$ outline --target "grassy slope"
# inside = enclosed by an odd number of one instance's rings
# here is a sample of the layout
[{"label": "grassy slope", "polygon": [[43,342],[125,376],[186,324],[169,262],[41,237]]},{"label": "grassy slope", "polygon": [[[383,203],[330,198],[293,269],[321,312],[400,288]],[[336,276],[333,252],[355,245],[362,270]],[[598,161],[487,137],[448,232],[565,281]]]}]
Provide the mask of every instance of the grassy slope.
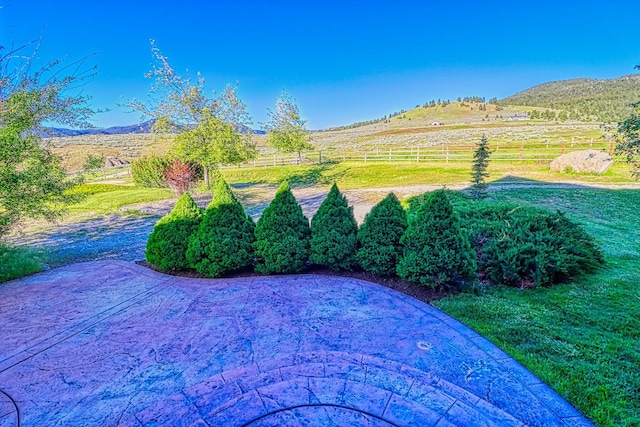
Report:
[{"label": "grassy slope", "polygon": [[494,193],[492,198],[553,209],[559,208],[584,225],[597,239],[606,254],[607,265],[595,275],[578,279],[571,284],[525,291],[508,288],[494,288],[478,295],[464,294],[439,301],[435,305],[470,326],[505,350],[534,372],[598,424],[604,426],[640,426],[640,315],[640,292],[637,285],[637,271],[640,254],[640,224],[637,208],[640,204],[640,191],[584,189],[551,190],[537,189],[533,190],[505,190]]},{"label": "grassy slope", "polygon": [[[406,112],[403,116],[395,117],[388,123],[381,123],[337,131],[318,132],[312,134],[312,141],[325,150],[330,147],[351,147],[364,145],[373,146],[389,146],[434,145],[468,143],[475,141],[485,132],[493,143],[506,143],[523,140],[544,140],[557,141],[562,138],[585,140],[592,138],[598,141],[602,133],[596,123],[562,123],[538,121],[510,122],[506,120],[510,115],[523,113],[537,108],[529,107],[509,106],[499,112],[494,105],[486,104],[487,111],[478,110],[478,104],[470,104],[463,106],[459,103],[453,102],[447,106],[421,107]],[[54,139],[50,141],[54,153],[62,157],[64,166],[69,170],[80,170],[84,160],[89,153],[119,157],[130,160],[139,155],[158,154],[166,153],[173,139],[162,139],[143,134],[138,135],[112,135],[84,136]],[[265,148],[265,135],[252,135],[253,140],[261,149]],[[446,126],[430,126],[432,121],[443,121]]]}]

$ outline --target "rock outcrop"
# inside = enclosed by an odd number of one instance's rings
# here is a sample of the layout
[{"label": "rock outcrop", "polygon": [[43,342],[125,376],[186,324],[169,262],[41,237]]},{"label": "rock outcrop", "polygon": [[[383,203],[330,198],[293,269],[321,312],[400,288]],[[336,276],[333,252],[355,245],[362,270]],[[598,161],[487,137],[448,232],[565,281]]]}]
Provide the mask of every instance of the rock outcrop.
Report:
[{"label": "rock outcrop", "polygon": [[613,164],[613,160],[611,156],[605,152],[591,149],[587,150],[575,151],[560,156],[553,160],[550,165],[550,170],[558,172],[595,173],[603,173]]}]

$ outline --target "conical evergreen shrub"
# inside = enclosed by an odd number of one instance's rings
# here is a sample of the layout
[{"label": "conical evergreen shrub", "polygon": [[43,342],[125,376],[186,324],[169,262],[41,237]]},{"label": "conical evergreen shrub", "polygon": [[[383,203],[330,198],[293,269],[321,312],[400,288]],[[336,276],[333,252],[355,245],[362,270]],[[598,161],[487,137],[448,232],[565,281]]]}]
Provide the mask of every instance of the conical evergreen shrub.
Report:
[{"label": "conical evergreen shrub", "polygon": [[377,274],[388,275],[395,275],[398,261],[402,255],[402,246],[400,241],[407,228],[406,214],[395,194],[390,193],[367,214],[363,223],[358,232],[358,245],[357,258],[360,265],[364,270]]},{"label": "conical evergreen shrub", "polygon": [[254,223],[246,214],[242,206],[237,200],[226,182],[221,177],[217,183],[212,201],[207,208],[203,219],[198,229],[189,241],[186,255],[191,267],[195,269],[201,274],[208,277],[216,277],[251,266],[253,259]]},{"label": "conical evergreen shrub", "polygon": [[345,269],[351,269],[356,263],[357,237],[358,228],[353,213],[353,208],[349,207],[346,198],[342,195],[335,183],[327,196],[312,219],[311,224],[311,239],[310,243],[311,249],[310,261],[316,264],[327,266],[334,270]]},{"label": "conical evergreen shrub", "polygon": [[399,276],[407,280],[433,287],[447,283],[471,278],[475,275],[476,267],[475,253],[472,249],[467,235],[461,229],[459,216],[453,209],[444,190],[438,190],[433,193],[418,210],[414,219],[409,223],[408,228],[400,241],[404,245],[403,254],[397,267],[397,272]]},{"label": "conical evergreen shrub", "polygon": [[148,262],[163,271],[175,271],[189,269],[189,263],[186,257],[186,253],[190,236],[197,230],[203,216],[202,211],[195,203],[189,194],[185,192],[177,201],[172,211],[157,222],[148,240],[145,255]]},{"label": "conical evergreen shrub", "polygon": [[309,256],[309,239],[311,234],[308,219],[304,216],[301,208],[292,193],[287,183],[285,181],[280,187],[271,203],[264,211],[255,228],[255,235],[256,239],[254,246],[256,261],[255,270],[263,274],[286,273],[294,273],[302,271]]}]

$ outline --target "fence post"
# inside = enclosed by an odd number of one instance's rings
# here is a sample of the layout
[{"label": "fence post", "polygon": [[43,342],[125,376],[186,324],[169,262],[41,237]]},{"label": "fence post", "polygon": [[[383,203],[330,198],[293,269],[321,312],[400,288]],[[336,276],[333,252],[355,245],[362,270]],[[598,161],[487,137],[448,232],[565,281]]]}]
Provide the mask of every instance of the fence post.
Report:
[{"label": "fence post", "polygon": [[574,145],[575,136],[572,136],[571,147],[575,146]]},{"label": "fence post", "polygon": [[562,149],[562,150],[561,154],[563,155],[565,154],[565,150],[566,144],[563,140]]},{"label": "fence post", "polygon": [[274,168],[276,165],[276,154],[274,154],[273,163]]},{"label": "fence post", "polygon": [[593,144],[593,136],[590,141],[590,145],[592,148]]},{"label": "fence post", "polygon": [[524,148],[524,140],[522,140],[520,150],[520,157],[519,155],[520,160],[523,160]]},{"label": "fence post", "polygon": [[450,145],[446,144],[446,164],[450,163],[449,162],[449,146]]},{"label": "fence post", "polygon": [[366,164],[367,161],[367,152],[365,148],[364,153],[364,160]]},{"label": "fence post", "polygon": [[391,162],[392,158],[392,150],[390,147],[389,152],[389,162]]},{"label": "fence post", "polygon": [[418,144],[417,149],[417,157],[416,161],[419,162],[420,160],[420,147]]},{"label": "fence post", "polygon": [[610,138],[609,141],[609,155],[612,156],[614,151],[614,145],[612,140]]}]

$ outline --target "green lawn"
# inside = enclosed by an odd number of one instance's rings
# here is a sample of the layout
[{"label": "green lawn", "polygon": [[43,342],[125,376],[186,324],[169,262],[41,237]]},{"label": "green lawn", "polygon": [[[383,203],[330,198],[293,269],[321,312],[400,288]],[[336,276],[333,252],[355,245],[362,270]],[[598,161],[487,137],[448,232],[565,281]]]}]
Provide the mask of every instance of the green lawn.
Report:
[{"label": "green lawn", "polygon": [[438,307],[471,327],[498,345],[539,376],[600,426],[640,426],[640,289],[638,285],[638,273],[640,269],[640,190],[601,190],[588,188],[562,189],[501,190],[492,194],[492,199],[562,210],[570,217],[582,223],[587,231],[594,235],[605,253],[607,264],[598,274],[577,279],[574,283],[525,291],[502,287],[489,289],[479,295],[461,294],[433,303]]},{"label": "green lawn", "polygon": [[[439,162],[424,163],[410,162],[403,163],[371,162],[338,162],[316,165],[296,165],[260,167],[226,168],[221,170],[222,176],[230,183],[257,183],[277,185],[287,179],[292,187],[303,185],[330,186],[334,181],[343,189],[371,188],[393,186],[434,185],[447,185],[468,183],[470,179],[470,162],[449,163]],[[550,172],[547,162],[496,162],[489,165],[490,180],[497,180],[508,176],[532,179],[545,182],[562,181],[596,182],[603,183],[620,183],[631,182],[630,168],[625,164],[617,163],[602,175],[588,174],[571,174]]]},{"label": "green lawn", "polygon": [[69,214],[73,216],[85,214],[99,214],[103,215],[107,214],[116,213],[122,207],[139,203],[151,202],[168,198],[173,197],[173,193],[169,189],[163,188],[144,188],[140,187],[106,184],[87,184],[76,187],[69,192],[84,195],[84,199],[78,203],[69,206]]}]

